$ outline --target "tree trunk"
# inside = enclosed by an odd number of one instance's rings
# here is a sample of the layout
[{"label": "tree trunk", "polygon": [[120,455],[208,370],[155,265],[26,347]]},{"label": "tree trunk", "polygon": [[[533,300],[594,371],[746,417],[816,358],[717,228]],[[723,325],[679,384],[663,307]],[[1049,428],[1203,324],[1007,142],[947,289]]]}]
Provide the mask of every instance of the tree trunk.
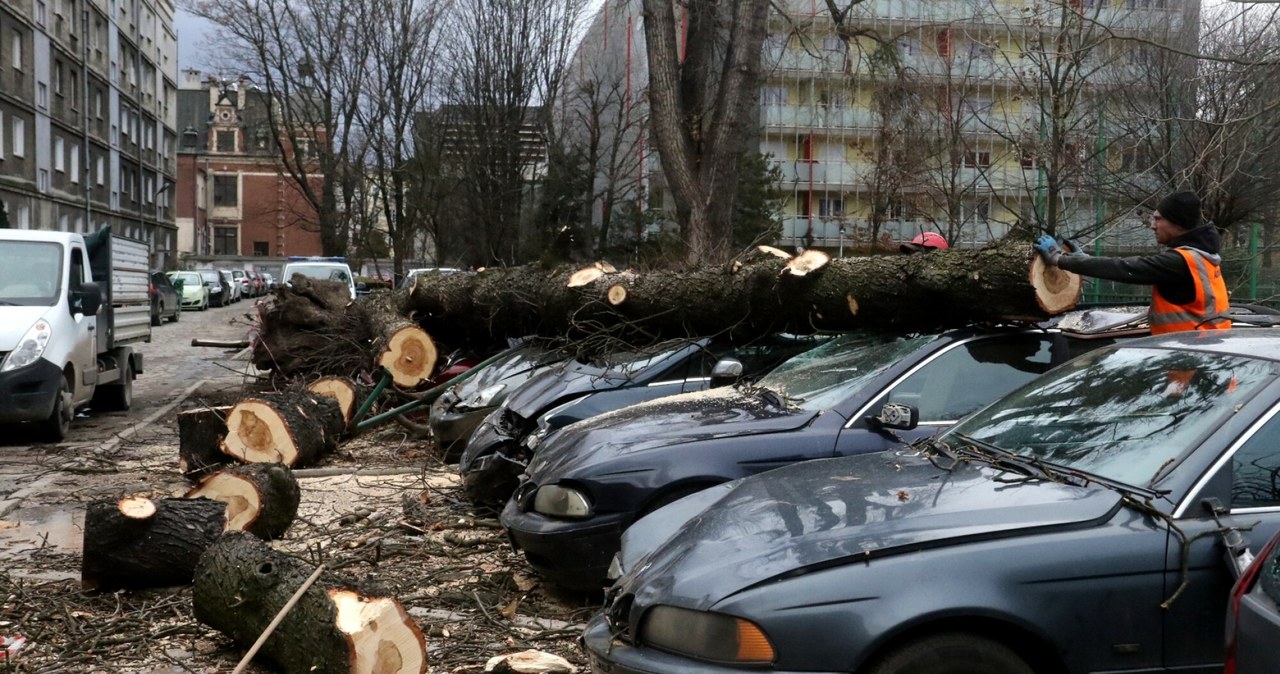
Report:
[{"label": "tree trunk", "polygon": [[[396,599],[366,592],[326,572],[306,591],[265,642],[260,652],[287,674],[348,674],[352,672],[409,673],[425,674],[427,667],[425,639],[420,629]],[[237,643],[247,647],[253,643],[314,570],[296,558],[275,551],[259,540],[241,533],[228,533],[207,550],[196,571],[193,598],[195,619],[232,637]]]},{"label": "tree trunk", "polygon": [[176,416],[179,435],[179,470],[188,480],[197,481],[215,472],[230,462],[232,458],[222,452],[221,444],[226,434],[226,418],[231,409],[230,405],[219,407],[194,409],[181,412]]},{"label": "tree trunk", "polygon": [[311,392],[332,398],[337,402],[345,423],[349,425],[356,406],[359,389],[354,382],[342,377],[328,376],[319,379],[307,385],[306,389]]},{"label": "tree trunk", "polygon": [[311,464],[335,448],[345,425],[339,406],[334,399],[312,393],[279,393],[238,401],[227,414],[227,433],[222,444],[222,452],[243,463],[278,462],[290,467],[300,467]]},{"label": "tree trunk", "polygon": [[164,587],[190,583],[200,555],[222,534],[226,519],[226,504],[208,499],[164,499],[156,502],[139,496],[117,501],[93,501],[87,507],[83,532],[82,587],[87,590],[108,590],[120,588]]},{"label": "tree trunk", "polygon": [[186,498],[206,498],[226,503],[226,531],[244,531],[265,540],[273,540],[282,536],[295,519],[300,501],[300,488],[290,469],[281,463],[255,463],[230,467],[207,477],[186,494]]},{"label": "tree trunk", "polygon": [[1028,247],[1023,243],[981,250],[952,249],[919,255],[897,255],[834,259],[800,276],[792,266],[799,262],[763,255],[733,271],[711,266],[683,272],[601,272],[583,286],[567,288],[568,271],[519,267],[433,277],[415,286],[405,305],[429,332],[469,343],[490,343],[498,339],[536,333],[580,337],[593,331],[637,338],[702,336],[730,331],[746,336],[778,331],[801,333],[863,329],[906,331],[933,329],[982,321],[1043,319],[1072,308],[1079,299],[1080,277],[1036,264]]},{"label": "tree trunk", "polygon": [[353,308],[362,314],[371,334],[370,352],[376,355],[376,364],[392,375],[394,385],[403,388],[415,388],[431,378],[438,356],[435,344],[428,334],[402,314],[398,295],[394,293],[379,293],[369,296]]}]

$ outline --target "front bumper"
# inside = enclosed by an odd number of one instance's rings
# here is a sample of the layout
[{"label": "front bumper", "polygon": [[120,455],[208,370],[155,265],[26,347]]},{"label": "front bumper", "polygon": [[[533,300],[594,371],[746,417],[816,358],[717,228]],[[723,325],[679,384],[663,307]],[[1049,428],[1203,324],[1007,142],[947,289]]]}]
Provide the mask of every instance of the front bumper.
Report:
[{"label": "front bumper", "polygon": [[[582,642],[590,663],[590,671],[595,674],[728,674],[734,672],[757,672],[766,671],[772,674],[801,674],[790,670],[782,670],[752,666],[736,667],[706,663],[640,646],[634,646],[612,638],[610,628],[604,610],[595,614],[588,623],[582,638]],[[804,674],[823,674],[820,672],[807,672]]]},{"label": "front bumper", "polygon": [[452,462],[459,458],[476,429],[492,410],[491,407],[463,412],[449,411],[442,412],[432,409],[429,422],[433,437],[446,460]]},{"label": "front bumper", "polygon": [[523,512],[512,498],[501,513],[501,522],[507,531],[513,547],[524,552],[527,560],[540,574],[554,584],[569,589],[588,591],[599,590],[604,586],[608,569],[613,556],[618,551],[625,520],[623,514],[611,514],[594,517],[588,520],[564,520],[552,518],[535,512]]},{"label": "front bumper", "polygon": [[31,365],[12,371],[0,373],[0,423],[7,423],[45,420],[51,416],[60,384],[63,379],[62,371],[50,361],[41,358]]},{"label": "front bumper", "polygon": [[204,305],[204,297],[202,293],[192,298],[185,295],[182,296],[181,306],[184,308],[191,307],[200,307]]}]

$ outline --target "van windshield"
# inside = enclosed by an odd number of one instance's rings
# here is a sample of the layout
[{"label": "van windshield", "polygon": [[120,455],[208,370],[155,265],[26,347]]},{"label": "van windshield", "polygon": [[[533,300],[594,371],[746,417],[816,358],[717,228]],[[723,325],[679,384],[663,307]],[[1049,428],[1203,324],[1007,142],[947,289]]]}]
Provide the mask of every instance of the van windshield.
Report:
[{"label": "van windshield", "polygon": [[292,266],[287,269],[289,279],[294,275],[300,275],[314,279],[323,280],[335,281],[343,283],[348,283],[351,279],[350,275],[345,267],[334,266],[308,265],[306,266]]},{"label": "van windshield", "polygon": [[49,306],[56,304],[59,296],[62,275],[63,249],[61,244],[50,242],[5,241],[0,243],[0,305]]}]

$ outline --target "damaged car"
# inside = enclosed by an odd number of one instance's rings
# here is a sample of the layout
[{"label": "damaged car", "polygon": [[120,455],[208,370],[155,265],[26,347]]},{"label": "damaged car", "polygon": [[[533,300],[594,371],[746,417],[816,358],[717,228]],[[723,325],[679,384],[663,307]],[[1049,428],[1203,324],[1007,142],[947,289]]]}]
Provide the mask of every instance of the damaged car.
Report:
[{"label": "damaged car", "polygon": [[[594,670],[615,674],[751,671],[892,674],[1150,672],[1223,672],[1224,616],[1244,533],[1265,542],[1280,526],[1280,330],[1237,329],[1226,332],[1184,332],[1121,342],[1089,353],[1028,383],[937,436],[907,448],[874,454],[800,463],[699,492],[652,514],[629,529],[617,565],[623,572],[583,635]],[[910,429],[909,413],[894,423]]]}]

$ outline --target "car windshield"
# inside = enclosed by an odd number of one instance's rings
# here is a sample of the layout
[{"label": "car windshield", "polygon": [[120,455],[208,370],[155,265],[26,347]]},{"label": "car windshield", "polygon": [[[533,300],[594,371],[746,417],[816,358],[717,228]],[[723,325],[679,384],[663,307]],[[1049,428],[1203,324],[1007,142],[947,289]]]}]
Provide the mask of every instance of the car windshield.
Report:
[{"label": "car windshield", "polygon": [[0,244],[0,305],[52,306],[58,299],[62,271],[63,249],[60,244],[51,242],[6,241]]},{"label": "car windshield", "polygon": [[845,399],[865,383],[901,358],[934,339],[933,335],[903,338],[875,334],[854,332],[843,335],[823,345],[800,354],[788,360],[759,381],[757,386],[781,394],[789,404],[811,411],[825,410]]},{"label": "car windshield", "polygon": [[334,281],[346,283],[351,279],[346,269],[330,266],[307,265],[309,266],[298,266],[290,267],[288,271],[288,277],[290,278],[295,274],[314,279]]},{"label": "car windshield", "polygon": [[170,280],[175,286],[180,283],[188,287],[204,285],[201,276],[193,272],[177,273],[170,275]]},{"label": "car windshield", "polygon": [[1202,439],[1275,377],[1278,369],[1274,362],[1218,353],[1137,347],[1124,347],[1094,351],[1042,376],[958,424],[941,440],[964,441],[959,435],[1029,458],[1079,470],[1138,487],[1152,487],[1158,476],[1174,465]]},{"label": "car windshield", "polygon": [[218,284],[221,280],[220,275],[216,272],[201,272],[201,275],[206,282]]}]

